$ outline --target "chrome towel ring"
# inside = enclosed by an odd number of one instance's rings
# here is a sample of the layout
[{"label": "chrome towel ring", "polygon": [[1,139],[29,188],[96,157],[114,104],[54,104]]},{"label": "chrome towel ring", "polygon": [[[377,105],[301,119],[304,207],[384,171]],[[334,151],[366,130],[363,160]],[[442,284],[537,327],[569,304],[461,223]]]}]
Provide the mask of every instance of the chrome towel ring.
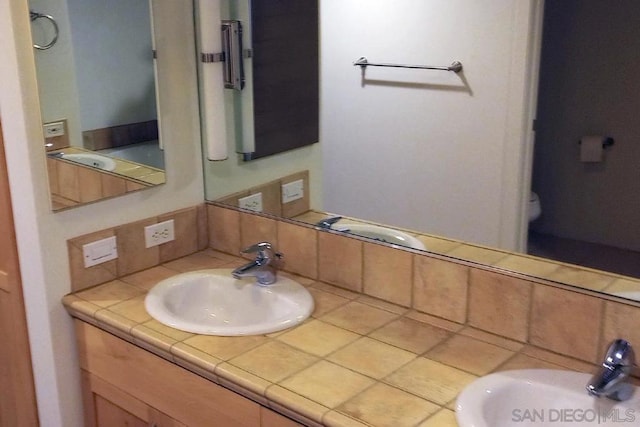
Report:
[{"label": "chrome towel ring", "polygon": [[51,41],[47,44],[43,45],[33,44],[33,48],[40,50],[45,50],[49,49],[54,46],[57,41],[59,34],[59,28],[57,23],[54,18],[50,15],[38,13],[39,12],[30,11],[30,17],[31,23],[41,18],[48,20],[53,26],[54,30],[54,35]]}]

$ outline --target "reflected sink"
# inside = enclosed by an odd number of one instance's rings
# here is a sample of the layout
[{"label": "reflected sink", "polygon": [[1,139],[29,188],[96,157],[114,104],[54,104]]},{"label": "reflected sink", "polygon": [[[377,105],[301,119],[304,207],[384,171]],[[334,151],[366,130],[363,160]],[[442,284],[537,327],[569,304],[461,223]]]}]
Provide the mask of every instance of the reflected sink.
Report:
[{"label": "reflected sink", "polygon": [[254,335],[270,333],[292,327],[304,321],[313,311],[314,304],[311,295],[303,286],[291,279],[279,276],[275,284],[263,286],[257,285],[254,278],[240,279],[232,278],[231,269],[211,269],[179,274],[161,281],[152,288],[145,298],[145,306],[150,315],[158,321],[173,328],[199,334],[227,336]]},{"label": "reflected sink", "polygon": [[388,243],[397,246],[402,246],[422,250],[426,250],[425,245],[415,237],[401,231],[370,224],[360,223],[349,223],[341,222],[333,226],[333,229],[344,232]]},{"label": "reflected sink", "polygon": [[640,394],[635,386],[631,399],[621,402],[590,396],[586,390],[586,385],[591,378],[589,374],[560,370],[532,369],[500,372],[482,377],[467,386],[458,397],[456,404],[456,417],[460,427],[552,426],[556,427],[571,426],[612,426],[637,425],[640,420]]},{"label": "reflected sink", "polygon": [[96,154],[90,153],[79,153],[75,154],[62,154],[60,157],[66,160],[68,160],[85,165],[108,171],[113,171],[116,167],[116,162],[111,158],[104,156]]}]

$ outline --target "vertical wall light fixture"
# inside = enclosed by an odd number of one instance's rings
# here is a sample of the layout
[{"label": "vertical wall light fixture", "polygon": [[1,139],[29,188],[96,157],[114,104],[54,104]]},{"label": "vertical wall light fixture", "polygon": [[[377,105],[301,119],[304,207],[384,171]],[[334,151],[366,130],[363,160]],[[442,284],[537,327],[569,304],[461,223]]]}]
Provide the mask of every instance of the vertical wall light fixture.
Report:
[{"label": "vertical wall light fixture", "polygon": [[244,79],[242,63],[242,29],[239,21],[221,21],[221,0],[199,0],[198,21],[199,27],[201,54],[201,84],[203,132],[207,148],[207,158],[213,161],[224,160],[228,158],[227,145],[227,135],[225,114],[224,87],[241,91],[244,86]]}]

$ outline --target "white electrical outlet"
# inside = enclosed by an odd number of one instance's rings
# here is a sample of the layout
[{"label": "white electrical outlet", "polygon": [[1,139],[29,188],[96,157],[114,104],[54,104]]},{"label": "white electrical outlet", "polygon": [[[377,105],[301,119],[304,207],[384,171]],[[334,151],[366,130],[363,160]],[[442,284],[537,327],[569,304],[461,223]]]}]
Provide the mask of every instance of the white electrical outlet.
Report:
[{"label": "white electrical outlet", "polygon": [[111,237],[89,243],[82,246],[84,262],[84,267],[86,268],[106,262],[117,258],[118,256],[117,251],[116,236]]},{"label": "white electrical outlet", "polygon": [[47,123],[43,125],[44,134],[45,138],[49,138],[53,137],[64,136],[65,134],[65,130],[64,123],[61,121],[57,122],[53,122]]},{"label": "white electrical outlet", "polygon": [[240,209],[241,208],[251,210],[257,212],[263,212],[262,192],[238,199]]},{"label": "white electrical outlet", "polygon": [[174,232],[174,220],[169,220],[160,223],[144,227],[145,239],[145,247],[148,248],[152,247],[172,241],[175,239]]},{"label": "white electrical outlet", "polygon": [[282,203],[288,203],[300,199],[304,197],[304,184],[302,179],[285,184],[282,185]]}]

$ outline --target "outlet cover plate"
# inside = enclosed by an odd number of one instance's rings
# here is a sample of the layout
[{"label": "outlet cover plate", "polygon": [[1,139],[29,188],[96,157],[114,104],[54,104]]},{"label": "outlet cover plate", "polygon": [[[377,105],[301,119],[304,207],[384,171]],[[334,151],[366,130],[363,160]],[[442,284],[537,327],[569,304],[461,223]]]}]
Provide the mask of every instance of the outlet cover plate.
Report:
[{"label": "outlet cover plate", "polygon": [[144,228],[145,240],[145,247],[148,248],[160,245],[174,240],[175,238],[174,223],[174,219],[147,226]]},{"label": "outlet cover plate", "polygon": [[65,132],[64,122],[59,121],[57,122],[53,122],[47,123],[43,125],[44,134],[45,138],[49,138],[53,137],[64,136]]},{"label": "outlet cover plate", "polygon": [[117,250],[116,237],[113,236],[108,238],[103,239],[86,244],[82,246],[84,263],[84,267],[87,268],[118,258]]},{"label": "outlet cover plate", "polygon": [[263,208],[262,193],[260,192],[238,199],[239,207],[245,209],[257,212],[262,212]]},{"label": "outlet cover plate", "polygon": [[302,179],[285,184],[282,185],[282,203],[288,203],[300,199],[304,197],[304,184]]}]

